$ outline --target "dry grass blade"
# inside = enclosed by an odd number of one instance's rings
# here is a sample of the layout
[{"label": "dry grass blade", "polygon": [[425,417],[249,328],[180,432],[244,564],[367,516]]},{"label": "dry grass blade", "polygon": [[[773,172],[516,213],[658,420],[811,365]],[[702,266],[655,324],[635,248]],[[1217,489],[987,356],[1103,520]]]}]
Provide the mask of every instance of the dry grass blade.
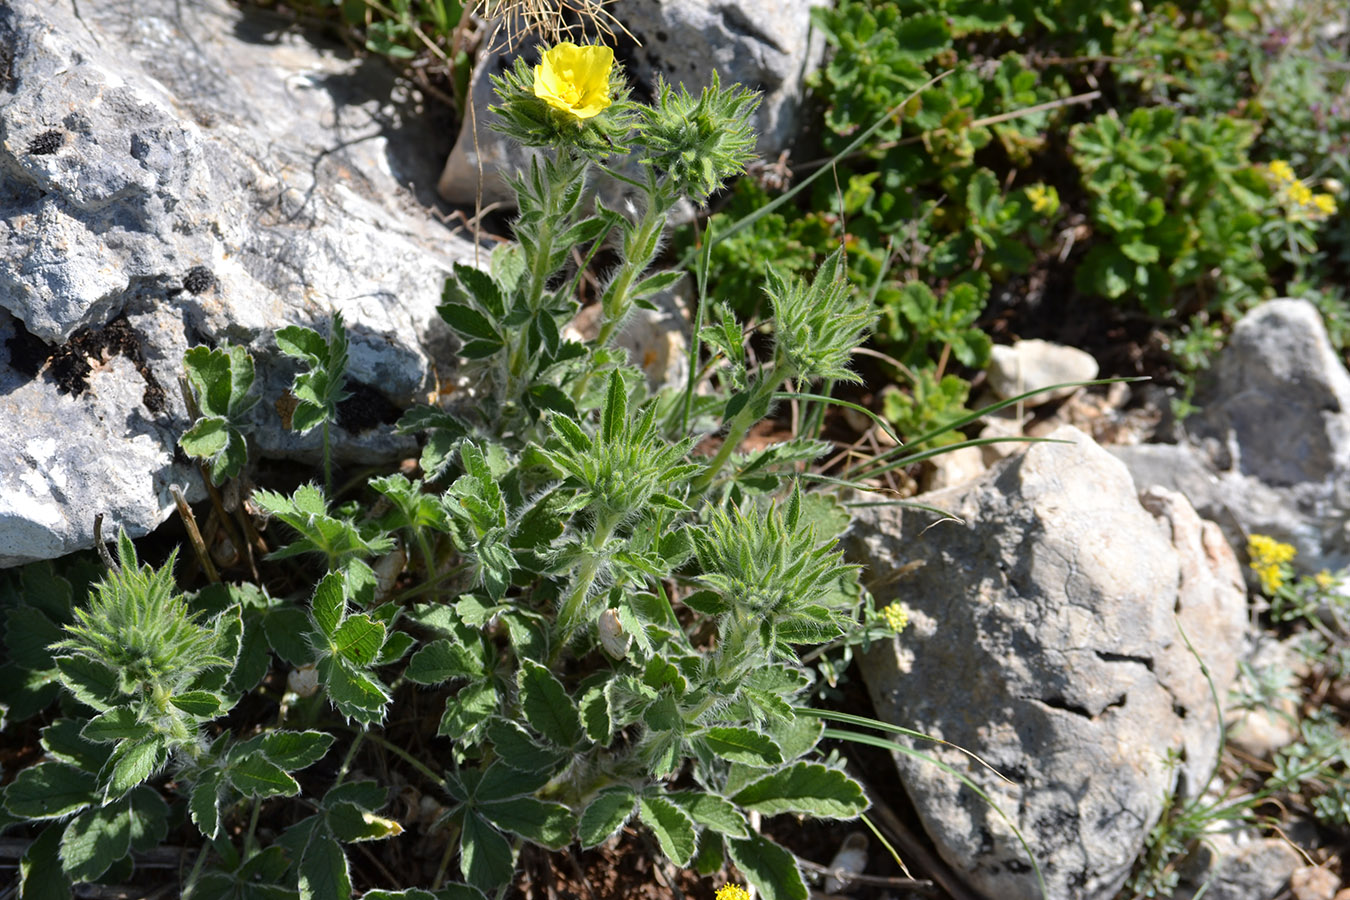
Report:
[{"label": "dry grass blade", "polygon": [[[589,35],[603,35],[612,43],[615,39],[615,27],[633,40],[638,41],[606,7],[616,0],[487,0],[484,13],[499,20],[490,49],[514,49],[528,36],[535,35],[549,43],[555,43],[565,39],[582,41]],[[495,35],[500,35],[502,46],[498,47]]]}]

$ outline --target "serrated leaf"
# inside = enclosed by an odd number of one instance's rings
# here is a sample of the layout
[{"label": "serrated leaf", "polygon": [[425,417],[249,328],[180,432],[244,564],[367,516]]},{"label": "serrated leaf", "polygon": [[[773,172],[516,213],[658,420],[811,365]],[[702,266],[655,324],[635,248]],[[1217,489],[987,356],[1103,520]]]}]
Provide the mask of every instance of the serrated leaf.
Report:
[{"label": "serrated leaf", "polygon": [[592,741],[601,745],[608,744],[613,732],[613,718],[608,683],[601,685],[597,685],[586,692],[580,705],[581,717],[586,735]]},{"label": "serrated leaf", "polygon": [[606,397],[601,416],[601,437],[604,443],[612,444],[619,438],[627,424],[627,391],[622,377],[617,369],[611,372],[607,387]]},{"label": "serrated leaf", "polygon": [[178,444],[188,456],[199,458],[212,459],[225,450],[230,440],[229,424],[225,418],[211,416],[199,420],[179,437]]},{"label": "serrated leaf", "polygon": [[363,613],[348,617],[338,628],[333,638],[333,651],[359,666],[364,667],[374,662],[385,640],[385,627]]},{"label": "serrated leaf", "polygon": [[807,900],[809,892],[801,877],[796,858],[788,851],[757,833],[745,839],[728,839],[725,843],[732,861],[766,900]]},{"label": "serrated leaf", "polygon": [[745,786],[731,798],[738,806],[770,815],[787,812],[799,812],[822,818],[852,819],[867,809],[868,803],[860,785],[841,771],[816,763],[799,762],[791,766],[763,777]]},{"label": "serrated leaf", "polygon": [[206,838],[211,839],[215,838],[219,831],[221,794],[224,783],[224,775],[218,770],[212,769],[204,772],[193,786],[189,798],[189,811],[193,822]]},{"label": "serrated leaf", "polygon": [[495,717],[486,727],[486,733],[499,759],[504,765],[523,773],[547,772],[551,774],[557,770],[565,759],[565,755],[560,751],[542,746],[520,724]]},{"label": "serrated leaf", "polygon": [[410,659],[405,675],[410,680],[421,685],[439,685],[453,678],[473,678],[481,675],[481,667],[478,661],[468,649],[447,639],[438,639],[420,648]]},{"label": "serrated leaf", "polygon": [[485,680],[480,682],[472,682],[463,687],[454,697],[447,700],[446,709],[438,728],[438,734],[462,739],[471,731],[489,718],[497,709],[498,701],[497,692],[490,681]]},{"label": "serrated leaf", "polygon": [[345,578],[341,572],[331,572],[320,581],[316,588],[311,607],[314,620],[319,632],[330,639],[334,637],[345,614],[346,606]]},{"label": "serrated leaf", "polygon": [[345,716],[368,725],[383,721],[384,710],[390,698],[384,686],[366,673],[355,669],[341,657],[329,657],[320,662],[318,668],[320,681],[325,685],[330,701]]},{"label": "serrated leaf", "polygon": [[562,748],[571,748],[581,741],[583,732],[579,716],[575,706],[559,681],[544,666],[527,659],[522,661],[518,676],[521,709],[528,723],[546,738]]},{"label": "serrated leaf", "polygon": [[37,820],[63,817],[83,809],[96,801],[96,779],[93,774],[64,763],[46,762],[22,769],[4,791],[5,806],[11,813],[28,819]]},{"label": "serrated leaf", "polygon": [[602,843],[621,828],[634,813],[636,796],[632,790],[620,787],[607,789],[598,793],[581,815],[578,826],[578,836],[584,848],[594,847]]},{"label": "serrated leaf", "polygon": [[318,731],[311,730],[302,732],[296,731],[278,731],[267,733],[260,743],[260,749],[270,761],[288,772],[300,770],[313,764],[324,756],[334,741],[334,735]]},{"label": "serrated leaf", "polygon": [[236,790],[243,795],[261,798],[273,796],[293,796],[299,793],[300,789],[298,782],[278,765],[270,761],[257,752],[236,761],[226,772],[227,777]]},{"label": "serrated leaf", "polygon": [[195,716],[205,718],[218,716],[221,712],[222,702],[220,697],[207,691],[189,691],[171,697],[169,702],[174,706]]},{"label": "serrated leaf", "polygon": [[61,629],[43,612],[31,606],[17,606],[5,611],[5,643],[9,651],[10,660],[24,668],[32,670],[48,670],[54,665],[52,655],[48,648],[65,636]]},{"label": "serrated leaf", "polygon": [[325,802],[328,809],[328,822],[334,834],[341,842],[346,843],[385,839],[399,835],[404,830],[398,821],[378,815],[353,803],[340,803],[332,804]]},{"label": "serrated leaf", "polygon": [[339,843],[324,829],[316,828],[305,847],[298,866],[299,876],[298,883],[300,900],[348,900],[351,896],[351,884],[347,858]]},{"label": "serrated leaf", "polygon": [[467,339],[476,339],[501,344],[502,340],[496,328],[486,316],[469,306],[449,303],[439,305],[437,309],[443,320],[456,332]]},{"label": "serrated leaf", "polygon": [[461,871],[469,884],[489,894],[509,882],[514,872],[514,862],[510,844],[504,836],[471,811],[465,816],[461,836]]},{"label": "serrated leaf", "polygon": [[314,662],[314,651],[307,638],[311,633],[311,619],[303,610],[293,607],[282,607],[267,611],[262,620],[262,628],[268,644],[281,659],[294,666],[306,665]]},{"label": "serrated leaf", "polygon": [[560,850],[570,844],[577,819],[567,807],[562,804],[542,801],[532,797],[521,797],[498,802],[479,804],[478,811],[501,830],[519,835],[535,843],[553,850]]},{"label": "serrated leaf", "polygon": [[109,799],[119,797],[146,780],[168,759],[163,737],[155,735],[145,739],[123,742],[117,746],[105,767],[106,777],[106,794]]},{"label": "serrated leaf", "polygon": [[680,867],[686,866],[693,855],[696,845],[696,834],[690,816],[670,801],[660,796],[641,796],[638,800],[639,817],[655,836],[663,852],[671,862]]},{"label": "serrated leaf", "polygon": [[118,707],[100,714],[90,721],[80,733],[87,740],[99,743],[105,743],[125,739],[141,739],[150,734],[152,729],[149,725],[139,722],[136,712],[127,707]]},{"label": "serrated leaf", "polygon": [[672,792],[665,796],[690,815],[695,823],[732,837],[739,838],[745,837],[749,832],[745,819],[736,806],[726,799],[716,795],[697,791]]},{"label": "serrated leaf", "polygon": [[55,759],[69,763],[88,772],[98,772],[106,760],[109,749],[84,737],[82,731],[86,723],[63,717],[42,729],[41,743]]},{"label": "serrated leaf", "polygon": [[716,726],[707,729],[702,736],[705,743],[714,753],[730,761],[749,765],[766,767],[780,764],[784,761],[780,748],[769,736],[741,727]]},{"label": "serrated leaf", "polygon": [[132,833],[130,798],[125,798],[110,805],[81,812],[67,825],[61,840],[60,857],[64,871],[74,882],[88,882],[97,879],[113,864],[130,854]]},{"label": "serrated leaf", "polygon": [[313,330],[302,326],[288,326],[275,331],[275,337],[278,347],[285,355],[313,362],[323,361],[327,354],[327,345],[322,336]]},{"label": "serrated leaf", "polygon": [[100,711],[106,710],[116,703],[119,693],[118,675],[111,669],[84,656],[63,656],[55,659],[62,683],[79,701]]},{"label": "serrated leaf", "polygon": [[20,861],[18,887],[20,900],[70,900],[71,894],[70,882],[63,869],[59,855],[60,845],[66,826],[62,824],[53,824],[45,829],[29,846]]}]

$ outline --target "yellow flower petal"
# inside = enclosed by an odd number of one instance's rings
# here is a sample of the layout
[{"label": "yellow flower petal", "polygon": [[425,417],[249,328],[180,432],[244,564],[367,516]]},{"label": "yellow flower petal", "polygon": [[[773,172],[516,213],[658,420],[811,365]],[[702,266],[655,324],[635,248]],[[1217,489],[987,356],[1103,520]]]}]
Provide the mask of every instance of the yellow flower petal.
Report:
[{"label": "yellow flower petal", "polygon": [[1280,160],[1274,160],[1268,164],[1268,169],[1271,174],[1281,181],[1286,182],[1291,182],[1296,178],[1290,165],[1286,161]]},{"label": "yellow flower petal", "polygon": [[615,59],[611,48],[600,46],[578,46],[570,42],[562,42],[543,53],[541,63],[535,67],[534,94],[552,107],[580,119],[595,117],[612,103],[609,92],[609,76]]}]

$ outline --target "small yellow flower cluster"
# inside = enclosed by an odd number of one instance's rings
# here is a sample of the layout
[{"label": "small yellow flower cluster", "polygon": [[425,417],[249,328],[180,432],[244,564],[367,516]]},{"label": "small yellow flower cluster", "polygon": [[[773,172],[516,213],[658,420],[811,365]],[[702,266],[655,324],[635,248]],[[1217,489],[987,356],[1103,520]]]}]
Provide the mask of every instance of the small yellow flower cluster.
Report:
[{"label": "small yellow flower cluster", "polygon": [[1055,187],[1037,183],[1026,187],[1026,194],[1031,203],[1033,213],[1053,216],[1059,209],[1059,199]]},{"label": "small yellow flower cluster", "polygon": [[1267,171],[1283,194],[1283,198],[1286,202],[1286,217],[1291,220],[1305,216],[1318,219],[1330,217],[1336,212],[1337,207],[1334,196],[1329,193],[1315,193],[1305,184],[1297,178],[1291,166],[1284,160],[1274,160],[1266,166]]},{"label": "small yellow flower cluster", "polygon": [[888,627],[897,634],[902,633],[909,623],[909,612],[903,603],[894,602],[881,609],[881,615]]},{"label": "small yellow flower cluster", "polygon": [[1318,588],[1324,591],[1333,587],[1336,583],[1336,579],[1329,571],[1324,569],[1313,576],[1313,579]]},{"label": "small yellow flower cluster", "polygon": [[1257,574],[1261,582],[1263,591],[1267,594],[1274,594],[1283,586],[1289,574],[1288,565],[1294,558],[1297,552],[1294,546],[1277,541],[1267,535],[1251,534],[1248,543],[1248,552],[1251,560],[1249,565]]},{"label": "small yellow flower cluster", "polygon": [[718,889],[715,895],[715,900],[750,900],[750,896],[746,889],[739,885],[733,884],[727,884]]}]

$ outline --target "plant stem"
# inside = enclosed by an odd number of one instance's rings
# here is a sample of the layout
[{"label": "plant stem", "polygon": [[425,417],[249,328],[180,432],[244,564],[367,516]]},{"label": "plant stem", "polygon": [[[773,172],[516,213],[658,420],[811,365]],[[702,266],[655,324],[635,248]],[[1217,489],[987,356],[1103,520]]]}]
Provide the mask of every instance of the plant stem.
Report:
[{"label": "plant stem", "polygon": [[325,495],[330,501],[332,498],[333,483],[330,439],[330,416],[325,416],[322,425],[322,448],[325,484]]},{"label": "plant stem", "polygon": [[602,559],[602,551],[616,524],[610,517],[598,517],[590,544],[590,551],[580,569],[575,586],[566,598],[556,621],[549,661],[550,665],[556,662],[562,650],[571,639],[580,624],[579,620],[587,597],[600,570]]}]

